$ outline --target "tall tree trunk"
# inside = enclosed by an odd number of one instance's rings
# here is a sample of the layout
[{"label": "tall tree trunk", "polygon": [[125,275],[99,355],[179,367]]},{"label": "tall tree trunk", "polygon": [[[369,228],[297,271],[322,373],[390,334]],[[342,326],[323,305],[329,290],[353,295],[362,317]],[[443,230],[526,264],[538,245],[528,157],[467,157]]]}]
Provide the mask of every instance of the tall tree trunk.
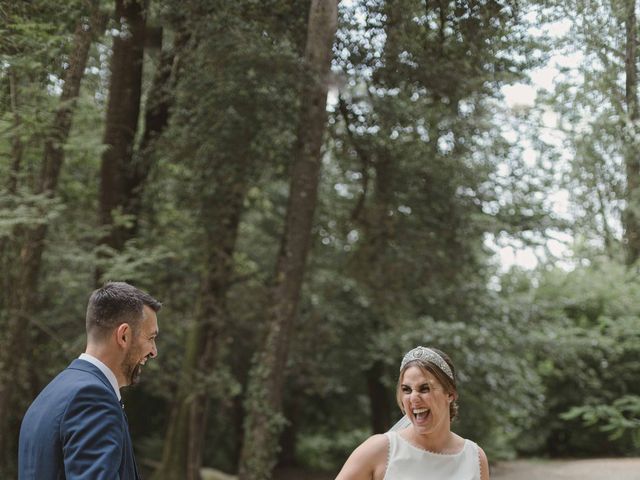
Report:
[{"label": "tall tree trunk", "polygon": [[[11,164],[6,189],[10,199],[17,193],[24,146],[20,135],[21,131],[22,121],[19,108],[19,82],[15,70],[12,66],[8,71],[9,93],[9,104],[13,118],[13,130],[11,141]],[[0,237],[0,266],[2,267],[0,299],[0,311],[4,309],[8,304],[8,300],[11,289],[12,280],[9,274],[13,260],[13,256],[8,254],[10,243],[10,239],[6,237]],[[0,406],[3,400],[0,397]]]},{"label": "tall tree trunk", "polygon": [[[18,265],[8,299],[7,311],[8,315],[3,343],[0,347],[0,438],[0,450],[4,465],[14,464],[17,453],[17,439],[20,419],[26,405],[26,398],[35,386],[30,384],[32,365],[26,360],[32,347],[29,342],[32,316],[36,309],[39,274],[47,229],[46,223],[16,233],[19,246]],[[65,73],[63,90],[53,124],[45,140],[42,168],[36,191],[50,198],[55,197],[57,184],[64,157],[63,147],[67,140],[71,128],[72,116],[87,61],[89,49],[93,36],[104,29],[104,17],[99,10],[99,1],[91,2],[92,8],[90,23],[81,20],[76,29],[68,68]]]},{"label": "tall tree trunk", "polygon": [[247,416],[244,428],[244,439],[239,468],[239,480],[270,479],[277,457],[279,439],[284,423],[282,415],[282,394],[284,383],[284,373],[289,347],[289,342],[298,305],[310,241],[313,218],[316,205],[321,162],[321,146],[326,123],[327,76],[329,72],[337,20],[337,0],[313,0],[310,9],[305,57],[309,69],[313,76],[313,81],[306,83],[302,91],[298,134],[291,173],[290,189],[284,231],[275,270],[275,284],[272,290],[273,305],[267,314],[268,330],[264,344],[255,359],[250,375],[247,398]]},{"label": "tall tree trunk", "polygon": [[[350,110],[345,101],[340,99],[340,111],[345,123],[345,129],[353,147],[362,164],[362,195],[354,208],[351,218],[362,225],[363,232],[361,246],[356,252],[354,265],[355,275],[362,284],[366,285],[371,294],[372,312],[368,332],[379,333],[389,326],[386,319],[385,306],[391,303],[386,298],[390,289],[388,284],[387,265],[384,260],[389,242],[393,239],[394,219],[389,213],[393,208],[393,180],[391,158],[388,152],[379,152],[374,162],[368,150],[361,145],[351,129],[351,119]],[[380,360],[375,362],[364,372],[371,409],[370,424],[374,433],[380,433],[388,430],[391,425],[391,404],[388,389],[383,383],[384,365]],[[369,168],[375,166],[375,180],[373,196],[373,205],[365,207],[369,185]]]},{"label": "tall tree trunk", "polygon": [[[364,217],[362,246],[356,257],[359,263],[357,267],[361,275],[367,272],[361,279],[371,294],[371,317],[370,333],[381,333],[390,327],[388,305],[397,304],[390,296],[394,295],[396,288],[389,284],[389,245],[394,240],[395,218],[392,214],[394,210],[394,184],[393,159],[388,151],[380,151],[373,162],[375,173],[375,179],[372,203]],[[381,382],[384,372],[384,364],[380,361],[375,361],[365,372],[367,387],[371,410],[371,425],[374,433],[382,433],[391,426],[391,404],[388,388]]]},{"label": "tall tree trunk", "polygon": [[111,75],[104,138],[103,142],[107,147],[102,157],[100,177],[99,218],[101,225],[107,229],[102,243],[117,250],[121,250],[126,240],[130,238],[132,225],[126,222],[118,222],[117,216],[123,214],[129,194],[128,175],[132,170],[134,144],[139,120],[146,23],[146,12],[147,0],[115,0],[115,18],[118,25],[119,34],[113,38],[113,50],[111,62]]},{"label": "tall tree trunk", "polygon": [[[199,375],[206,375],[215,369],[218,363],[224,328],[227,323],[226,300],[228,288],[232,284],[233,260],[238,230],[249,178],[246,167],[251,162],[246,159],[238,159],[236,175],[232,182],[226,174],[218,179],[220,186],[214,199],[207,197],[203,199],[203,214],[202,224],[207,226],[207,244],[210,249],[207,253],[206,269],[203,277],[196,320],[187,337],[186,353],[177,394],[172,409],[169,426],[165,438],[162,462],[154,474],[154,480],[198,480],[202,461],[203,443],[206,425],[209,396],[207,391],[196,387]],[[224,206],[215,199],[224,199]]]},{"label": "tall tree trunk", "polygon": [[640,114],[637,91],[637,39],[636,0],[626,0],[625,6],[626,10],[626,40],[625,61],[627,114],[633,129],[633,137],[628,143],[625,159],[627,188],[626,195],[627,204],[624,212],[623,219],[625,234],[627,264],[634,264],[640,255],[640,155],[638,143],[635,139]]},{"label": "tall tree trunk", "polygon": [[302,413],[302,403],[305,401],[303,395],[295,395],[285,400],[283,410],[288,422],[283,431],[281,437],[280,442],[282,449],[278,458],[277,464],[278,468],[296,467],[296,447],[298,439],[298,432],[300,424],[303,419],[301,415]]},{"label": "tall tree trunk", "polygon": [[175,88],[178,79],[181,66],[181,52],[188,38],[188,34],[178,33],[172,47],[163,47],[160,53],[160,58],[149,93],[145,113],[144,130],[139,144],[134,154],[130,168],[124,171],[124,199],[123,212],[131,217],[131,223],[126,233],[125,241],[137,234],[142,206],[142,197],[145,183],[153,164],[155,143],[168,125],[170,110],[174,100]]},{"label": "tall tree trunk", "polygon": [[[7,108],[13,123],[10,136],[10,163],[6,186],[6,203],[3,202],[2,208],[15,208],[17,200],[16,194],[18,190],[20,173],[21,174],[24,146],[22,135],[23,122],[21,112],[21,91],[20,86],[23,79],[19,77],[18,69],[13,65],[7,67],[6,84],[2,82],[2,89],[6,88],[6,101],[2,91],[2,108]],[[7,307],[10,292],[13,281],[10,274],[14,263],[15,254],[11,250],[11,237],[1,236],[0,243],[0,321],[2,323],[2,314]],[[9,57],[18,56],[21,52],[10,42],[5,42],[0,47],[0,53]],[[12,5],[0,10],[0,23],[9,25],[12,17],[15,13],[10,10],[17,6]]]},{"label": "tall tree trunk", "polygon": [[[601,185],[606,185],[597,180],[601,177],[598,171],[596,175],[596,185],[594,186],[598,202],[596,211],[600,215],[602,224],[602,233],[604,241],[605,251],[609,259],[614,260],[615,256],[613,236],[609,223],[607,211],[607,207],[605,197],[601,189]],[[601,168],[595,167],[599,170]]]},{"label": "tall tree trunk", "polygon": [[[368,293],[370,298],[370,314],[367,329],[369,335],[378,335],[389,329],[393,320],[387,307],[397,303],[393,296],[401,287],[390,284],[390,271],[391,265],[389,246],[394,239],[396,217],[392,214],[396,210],[395,197],[395,185],[396,169],[393,156],[383,147],[371,152],[361,146],[350,128],[351,118],[348,108],[343,104],[342,112],[349,138],[363,165],[363,190],[372,190],[369,201],[357,209],[361,212],[355,219],[359,224],[362,231],[360,245],[354,255],[353,274]],[[384,370],[384,362],[375,360],[363,373],[366,383],[370,407],[370,425],[374,433],[384,432],[391,426],[392,400],[387,387],[382,381]],[[386,40],[384,51],[385,68],[389,75],[389,80],[393,81],[403,47],[403,25],[406,14],[399,3],[387,3],[385,8],[386,20],[385,26]],[[390,134],[394,120],[381,115],[380,120],[385,131]],[[368,170],[372,166],[375,174],[372,188],[370,184]]]},{"label": "tall tree trunk", "polygon": [[377,360],[366,372],[367,384],[371,410],[371,425],[373,433],[385,433],[391,426],[391,404],[389,396],[389,390],[387,386],[382,383],[381,379],[384,374],[384,364]]},{"label": "tall tree trunk", "polygon": [[12,162],[9,174],[8,191],[11,194],[16,194],[19,174],[21,168],[23,149],[23,144],[20,135],[22,121],[19,111],[19,96],[17,75],[14,69],[10,67],[9,71],[10,105],[14,120],[14,132],[11,143],[11,156]]}]

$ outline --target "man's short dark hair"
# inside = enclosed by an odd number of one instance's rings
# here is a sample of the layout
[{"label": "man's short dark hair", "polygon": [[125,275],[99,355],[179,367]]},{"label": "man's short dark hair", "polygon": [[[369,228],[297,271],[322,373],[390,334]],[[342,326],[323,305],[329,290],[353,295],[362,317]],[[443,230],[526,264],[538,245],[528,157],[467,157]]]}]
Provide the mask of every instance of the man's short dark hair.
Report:
[{"label": "man's short dark hair", "polygon": [[89,300],[86,317],[86,326],[87,334],[95,338],[102,338],[122,323],[128,323],[136,333],[142,319],[145,304],[157,313],[162,306],[160,302],[145,292],[125,282],[108,282],[102,287],[94,291]]}]

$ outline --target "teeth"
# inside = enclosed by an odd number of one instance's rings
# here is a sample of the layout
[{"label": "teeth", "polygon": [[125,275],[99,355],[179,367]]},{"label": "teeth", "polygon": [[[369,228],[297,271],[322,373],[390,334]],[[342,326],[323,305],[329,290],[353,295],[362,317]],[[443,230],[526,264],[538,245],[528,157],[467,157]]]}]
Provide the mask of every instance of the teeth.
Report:
[{"label": "teeth", "polygon": [[422,413],[428,412],[430,410],[426,408],[421,408],[423,409],[415,409],[413,410],[413,414],[416,415]]}]

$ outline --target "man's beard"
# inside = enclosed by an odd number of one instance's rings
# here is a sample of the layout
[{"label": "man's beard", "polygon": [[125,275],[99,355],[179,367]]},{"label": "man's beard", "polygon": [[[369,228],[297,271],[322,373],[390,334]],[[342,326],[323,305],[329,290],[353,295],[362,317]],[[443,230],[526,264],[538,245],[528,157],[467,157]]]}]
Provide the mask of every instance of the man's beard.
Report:
[{"label": "man's beard", "polygon": [[139,383],[141,371],[141,366],[137,360],[135,359],[133,355],[128,355],[123,363],[122,367],[126,377],[129,381],[129,385],[134,385]]}]

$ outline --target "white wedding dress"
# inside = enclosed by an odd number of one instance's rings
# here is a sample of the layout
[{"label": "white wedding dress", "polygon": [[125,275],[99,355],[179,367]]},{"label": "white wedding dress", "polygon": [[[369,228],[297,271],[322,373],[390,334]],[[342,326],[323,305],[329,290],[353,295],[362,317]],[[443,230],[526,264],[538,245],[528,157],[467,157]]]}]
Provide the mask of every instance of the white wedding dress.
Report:
[{"label": "white wedding dress", "polygon": [[389,442],[389,448],[387,466],[384,480],[480,480],[480,458],[478,445],[469,440],[465,440],[464,446],[460,452],[453,454],[442,454],[430,452],[412,444],[401,436],[397,431],[390,431],[385,434]]}]

